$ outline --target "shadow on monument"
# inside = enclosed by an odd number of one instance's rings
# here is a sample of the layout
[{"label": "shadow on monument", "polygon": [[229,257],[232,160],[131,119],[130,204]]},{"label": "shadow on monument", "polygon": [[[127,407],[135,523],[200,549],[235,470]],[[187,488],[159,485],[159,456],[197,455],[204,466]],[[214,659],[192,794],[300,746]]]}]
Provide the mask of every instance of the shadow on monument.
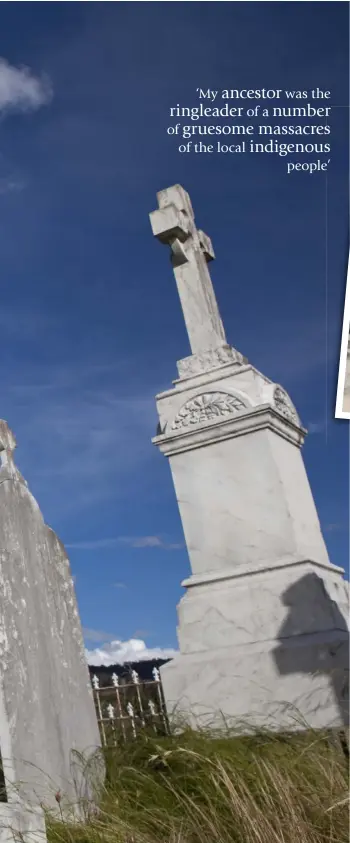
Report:
[{"label": "shadow on monument", "polygon": [[[349,632],[346,621],[336,602],[329,596],[322,578],[314,573],[309,573],[289,587],[283,594],[283,603],[289,608],[289,612],[279,632],[278,638],[279,644],[273,653],[279,675],[298,674],[315,674],[315,690],[309,694],[307,705],[311,716],[316,713],[321,702],[316,683],[317,676],[327,676],[329,680],[329,692],[330,708],[333,695],[339,712],[339,720],[344,728],[349,726]],[[346,584],[340,581],[338,588],[340,602],[344,601],[344,612],[346,603]],[[324,705],[326,691],[322,690],[320,695]],[[305,711],[305,697],[302,707]],[[296,700],[295,705],[297,710],[298,704]]]},{"label": "shadow on monument", "polygon": [[0,750],[0,803],[7,803],[8,801],[6,785],[4,772],[3,768],[3,764],[1,752]]}]

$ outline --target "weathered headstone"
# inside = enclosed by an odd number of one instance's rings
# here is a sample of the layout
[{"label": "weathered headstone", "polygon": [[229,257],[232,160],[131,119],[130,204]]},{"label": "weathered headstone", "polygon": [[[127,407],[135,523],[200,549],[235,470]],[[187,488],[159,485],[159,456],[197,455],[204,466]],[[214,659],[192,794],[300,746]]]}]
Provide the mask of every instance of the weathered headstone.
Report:
[{"label": "weathered headstone", "polygon": [[63,546],[53,531],[46,526],[38,506],[13,460],[14,438],[6,423],[0,420],[0,586],[2,596],[0,602],[0,746],[7,788],[8,803],[18,810],[18,801],[32,805],[43,803],[49,807],[58,807],[55,795],[59,790],[63,808],[69,803],[76,803],[86,784],[82,768],[73,752],[90,752],[100,745],[100,740],[88,669],[85,658],[82,634],[69,562]]},{"label": "weathered headstone", "polygon": [[291,399],[281,386],[272,382],[227,343],[207,265],[214,256],[210,239],[196,228],[190,198],[179,184],[157,194],[159,209],[149,215],[154,235],[170,248],[173,267],[191,347],[192,355],[178,362],[178,377],[172,389],[157,396],[159,420],[158,434],[153,441],[169,459],[192,570],[191,576],[183,582],[186,592],[179,605],[179,655],[160,670],[168,708],[175,706],[195,719],[203,715],[212,722],[218,712],[246,723],[281,728],[297,726],[302,718],[313,727],[342,726],[347,716],[348,631],[347,626],[348,585],[343,578],[343,571],[329,560],[300,450],[306,433]]}]

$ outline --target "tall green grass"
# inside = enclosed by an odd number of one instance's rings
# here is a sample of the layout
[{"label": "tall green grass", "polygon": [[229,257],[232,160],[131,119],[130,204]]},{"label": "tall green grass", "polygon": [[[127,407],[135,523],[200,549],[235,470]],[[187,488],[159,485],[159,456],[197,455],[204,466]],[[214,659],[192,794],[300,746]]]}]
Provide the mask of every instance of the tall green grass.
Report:
[{"label": "tall green grass", "polygon": [[232,736],[228,731],[215,734],[187,728],[175,736],[161,738],[146,732],[126,745],[107,749],[105,755],[107,775],[98,799],[99,810],[87,812],[87,822],[75,825],[48,818],[48,843],[349,843],[348,802],[348,764],[339,741],[330,741],[327,734],[307,732],[291,735],[279,735],[261,732],[247,737]]}]

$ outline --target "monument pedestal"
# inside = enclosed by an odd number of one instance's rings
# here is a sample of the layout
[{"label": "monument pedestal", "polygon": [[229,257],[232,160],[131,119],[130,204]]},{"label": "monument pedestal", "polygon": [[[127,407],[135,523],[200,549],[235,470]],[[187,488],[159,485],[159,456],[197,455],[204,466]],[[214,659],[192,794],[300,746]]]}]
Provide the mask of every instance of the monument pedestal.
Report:
[{"label": "monument pedestal", "polygon": [[169,711],[175,708],[197,722],[199,716],[212,723],[223,716],[246,723],[283,729],[303,726],[323,727],[344,725],[347,714],[348,633],[346,618],[348,590],[340,569],[330,563],[300,451],[306,433],[290,397],[281,386],[270,381],[227,344],[206,263],[214,255],[209,239],[195,228],[189,197],[178,185],[158,195],[160,211],[150,215],[155,235],[172,248],[173,264],[193,354],[178,364],[179,378],[172,389],[157,396],[159,420],[158,434],[153,441],[169,460],[193,575],[182,584],[188,589],[179,606],[179,655],[161,669],[165,697]]},{"label": "monument pedestal", "polygon": [[29,808],[17,801],[12,803],[0,805],[0,843],[47,843],[44,811],[39,806]]},{"label": "monument pedestal", "polygon": [[306,561],[254,573],[233,576],[196,585],[190,585],[179,607],[179,655],[162,667],[161,673],[168,710],[186,714],[192,724],[221,724],[223,715],[241,728],[263,726],[272,729],[299,729],[307,725],[313,728],[342,727],[347,721],[347,682],[346,669],[349,657],[346,621],[347,588],[338,571]]}]

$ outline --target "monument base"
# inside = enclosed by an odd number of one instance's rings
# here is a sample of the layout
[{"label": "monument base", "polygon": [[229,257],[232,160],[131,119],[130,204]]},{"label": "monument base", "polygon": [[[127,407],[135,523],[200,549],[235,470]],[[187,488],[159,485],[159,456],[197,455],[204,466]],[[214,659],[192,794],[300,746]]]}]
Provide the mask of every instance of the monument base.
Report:
[{"label": "monument base", "polygon": [[25,806],[20,802],[0,804],[0,843],[47,843],[47,839],[44,814],[43,810],[39,807],[33,808],[29,808]]},{"label": "monument base", "polygon": [[[226,723],[244,733],[259,728],[282,731],[307,729],[342,728],[348,724],[348,694],[344,670],[348,657],[348,643],[346,633],[337,637],[314,635],[310,636],[304,635],[276,647],[272,644],[238,648],[226,647],[208,652],[178,656],[160,669],[168,714],[181,722],[182,718],[193,727],[224,727]],[[315,671],[316,663],[320,667]],[[309,673],[310,667],[315,673]]]},{"label": "monument base", "polygon": [[282,730],[313,728],[340,728],[348,725],[349,633],[347,623],[348,586],[335,566],[317,566],[316,562],[304,561],[257,572],[213,577],[201,582],[195,576],[186,582],[191,585],[180,603],[178,634],[181,653],[160,669],[168,713],[184,717],[193,725],[223,725],[225,720],[245,731],[258,727]]}]

